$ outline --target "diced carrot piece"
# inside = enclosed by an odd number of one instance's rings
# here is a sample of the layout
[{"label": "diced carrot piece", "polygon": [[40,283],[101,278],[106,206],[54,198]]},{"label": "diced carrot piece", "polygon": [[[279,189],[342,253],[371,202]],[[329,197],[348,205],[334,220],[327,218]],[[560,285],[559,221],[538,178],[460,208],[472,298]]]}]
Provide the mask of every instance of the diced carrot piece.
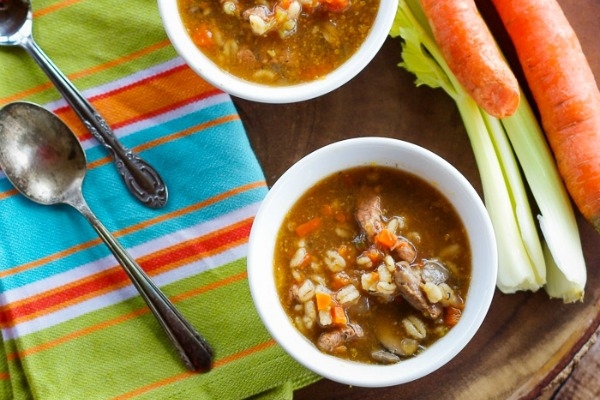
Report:
[{"label": "diced carrot piece", "polygon": [[388,249],[392,247],[396,242],[398,240],[394,233],[387,229],[382,229],[375,237],[375,242],[380,245]]},{"label": "diced carrot piece", "polygon": [[302,268],[306,267],[311,264],[312,258],[312,257],[310,253],[307,253],[302,260],[298,266],[298,268],[302,269]]},{"label": "diced carrot piece", "polygon": [[327,293],[321,292],[316,292],[315,295],[317,306],[318,311],[327,310],[331,307],[332,299],[331,295]]},{"label": "diced carrot piece", "polygon": [[382,255],[378,250],[374,248],[371,248],[367,250],[366,255],[371,261],[374,264],[382,260]]},{"label": "diced carrot piece", "polygon": [[340,245],[337,251],[340,256],[345,257],[348,255],[350,250],[348,246],[344,244],[343,244],[341,245]]},{"label": "diced carrot piece", "polygon": [[311,264],[313,258],[311,254],[307,251],[304,252],[302,259],[300,259],[300,255],[297,254],[300,249],[292,247],[288,249],[287,254],[290,260],[290,268],[293,262],[293,268],[301,269]]},{"label": "diced carrot piece", "polygon": [[302,78],[313,80],[320,78],[324,76],[331,71],[334,67],[333,63],[324,61],[317,64],[308,65],[308,64],[304,66],[299,73]]},{"label": "diced carrot piece", "polygon": [[346,222],[347,218],[345,213],[339,210],[337,210],[334,215],[335,219],[339,222],[343,223]]},{"label": "diced carrot piece", "polygon": [[324,0],[323,3],[325,7],[326,8],[331,11],[336,12],[340,12],[344,10],[349,6],[350,0]]},{"label": "diced carrot piece", "polygon": [[347,350],[347,346],[343,345],[341,345],[334,348],[333,353],[338,354],[346,353],[348,349]]},{"label": "diced carrot piece", "polygon": [[324,216],[330,216],[333,214],[333,210],[331,206],[332,205],[326,204],[322,206],[321,211]]},{"label": "diced carrot piece", "polygon": [[461,317],[462,313],[461,309],[454,307],[450,306],[445,309],[444,322],[449,326],[455,326],[459,321]]},{"label": "diced carrot piece", "polygon": [[316,217],[302,224],[301,224],[296,227],[295,231],[298,236],[303,237],[313,232],[318,229],[321,224],[321,219],[320,217]]},{"label": "diced carrot piece", "polygon": [[214,44],[214,40],[212,31],[207,27],[201,24],[195,31],[192,36],[193,42],[199,47],[204,48],[212,46]]},{"label": "diced carrot piece", "polygon": [[332,315],[332,320],[333,324],[339,325],[343,325],[347,324],[347,317],[345,313],[344,308],[341,306],[334,306],[331,311]]},{"label": "diced carrot piece", "polygon": [[330,286],[331,289],[336,290],[346,286],[351,283],[351,278],[344,271],[334,274],[333,279]]}]

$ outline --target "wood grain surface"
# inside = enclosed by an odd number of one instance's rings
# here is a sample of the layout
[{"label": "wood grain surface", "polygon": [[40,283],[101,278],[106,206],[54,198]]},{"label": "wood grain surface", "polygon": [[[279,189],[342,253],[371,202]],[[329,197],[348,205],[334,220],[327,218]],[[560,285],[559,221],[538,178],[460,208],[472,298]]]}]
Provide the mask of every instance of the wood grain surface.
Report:
[{"label": "wood grain surface", "polygon": [[[586,295],[583,303],[566,305],[559,301],[549,299],[544,291],[506,295],[496,291],[489,314],[471,343],[450,363],[429,376],[404,385],[378,389],[351,387],[324,379],[295,393],[297,399],[468,399],[519,399],[523,398],[590,399],[600,398],[600,344],[594,344],[600,322],[600,237],[578,214],[578,219],[588,271]],[[464,174],[481,194],[481,184],[471,148],[460,117],[451,99],[440,90],[414,86],[414,76],[397,67],[400,57],[400,40],[388,39],[376,58],[353,80],[338,90],[317,99],[294,104],[272,105],[234,99],[269,185],[273,184],[287,168],[309,152],[335,141],[358,136],[385,136],[409,141],[429,149],[446,159]],[[561,5],[579,37],[596,77],[600,80],[600,48],[597,41],[600,25],[600,0],[561,0]],[[482,13],[490,24],[513,67],[519,71],[512,49],[489,1],[477,1]]]}]

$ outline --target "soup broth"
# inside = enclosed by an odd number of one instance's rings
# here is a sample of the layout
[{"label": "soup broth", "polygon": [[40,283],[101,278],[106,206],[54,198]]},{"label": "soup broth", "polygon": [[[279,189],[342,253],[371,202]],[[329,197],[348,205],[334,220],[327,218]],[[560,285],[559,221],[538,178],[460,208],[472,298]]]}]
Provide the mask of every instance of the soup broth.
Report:
[{"label": "soup broth", "polygon": [[271,85],[284,86],[320,79],[346,61],[363,43],[373,24],[379,5],[379,0],[283,0],[279,1],[263,0],[177,0],[184,25],[197,47],[216,64],[232,74],[249,81]]},{"label": "soup broth", "polygon": [[305,193],[287,214],[278,235],[275,256],[275,278],[281,302],[293,325],[322,351],[343,358],[366,363],[395,363],[418,354],[448,332],[460,320],[471,277],[471,253],[465,229],[453,206],[437,189],[414,175],[387,167],[370,166],[351,169],[337,173],[321,181]]}]

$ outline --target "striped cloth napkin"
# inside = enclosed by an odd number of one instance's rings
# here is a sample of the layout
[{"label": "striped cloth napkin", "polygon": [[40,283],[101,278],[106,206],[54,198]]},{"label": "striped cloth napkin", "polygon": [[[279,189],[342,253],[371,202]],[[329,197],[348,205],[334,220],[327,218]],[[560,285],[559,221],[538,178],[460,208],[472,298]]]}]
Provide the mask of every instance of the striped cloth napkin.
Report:
[{"label": "striped cloth napkin", "polygon": [[108,398],[187,399],[291,398],[293,390],[319,379],[287,356],[265,330],[253,306],[246,279],[247,239],[254,215],[268,188],[230,97],[205,83],[178,58],[164,34],[155,2],[146,0],[126,4],[119,0],[34,0],[34,34],[35,40],[108,121],[123,143],[156,167],[170,189],[167,207],[155,211],[140,204],[126,190],[105,150],[90,135],[37,66],[20,48],[0,48],[0,106],[16,100],[33,101],[56,113],[77,133],[86,151],[89,168],[82,192],[93,211],[216,350],[214,368],[207,374],[187,372],[166,337],[112,255],[83,217],[68,206],[44,206],[31,202],[16,192],[4,175],[0,175],[0,324],[3,344],[0,348],[0,399],[104,399]]}]

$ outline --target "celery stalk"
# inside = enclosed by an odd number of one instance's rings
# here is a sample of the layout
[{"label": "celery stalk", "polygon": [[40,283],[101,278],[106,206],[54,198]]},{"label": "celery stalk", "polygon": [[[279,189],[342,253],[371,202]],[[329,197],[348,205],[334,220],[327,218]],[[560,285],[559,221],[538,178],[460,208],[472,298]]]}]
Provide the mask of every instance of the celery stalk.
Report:
[{"label": "celery stalk", "polygon": [[[490,135],[481,110],[470,96],[465,93],[461,97],[455,99],[471,143],[482,181],[485,203],[493,225],[497,242],[499,258],[499,265],[497,281],[497,286],[503,293],[512,293],[519,290],[527,290],[536,291],[545,284],[545,264],[539,240],[529,211],[529,218],[519,219],[522,215],[527,213],[517,212],[513,198],[521,198],[526,197],[523,184],[510,186],[507,181],[505,171],[493,141]],[[537,238],[537,247],[528,251],[527,244],[532,242],[536,243]],[[543,274],[537,273],[536,263],[542,263]],[[523,233],[534,234],[529,240],[523,240]],[[515,188],[523,190],[520,194],[515,194]],[[519,228],[529,222],[530,226],[524,229]],[[532,260],[530,254],[538,256],[536,260]],[[519,181],[521,177],[513,177]],[[528,205],[520,204],[521,208]]]},{"label": "celery stalk", "polygon": [[[536,278],[535,281],[537,285],[543,285],[546,281],[546,264],[541,242],[539,237],[525,187],[519,167],[504,127],[500,120],[489,115],[485,111],[480,110],[486,122],[491,139],[498,153],[503,170],[511,202],[524,246],[531,261],[532,272]],[[513,291],[523,285],[512,286],[504,284],[499,277],[498,285],[504,293]],[[533,286],[536,291],[538,287]]]},{"label": "celery stalk", "polygon": [[[504,281],[510,277],[498,276],[498,286],[503,292],[508,293],[518,290],[538,290],[546,281],[546,264],[542,247],[525,187],[518,164],[502,123],[497,119],[480,109],[487,126],[490,137],[498,154],[507,188],[510,204],[514,213],[523,244],[525,250],[531,262],[530,267],[535,280],[531,282],[524,281],[525,284],[510,284]],[[515,251],[510,249],[506,251]]]},{"label": "celery stalk", "polygon": [[[498,288],[507,294],[520,290],[536,290],[548,282],[546,290],[553,297],[559,297],[566,301],[581,300],[585,283],[585,267],[579,260],[581,247],[571,205],[565,202],[565,192],[561,181],[554,176],[548,179],[544,173],[556,170],[538,124],[523,96],[518,113],[513,117],[500,121],[490,116],[478,107],[464,90],[448,67],[434,39],[425,16],[417,0],[400,0],[395,22],[390,34],[393,38],[399,36],[403,39],[401,66],[416,75],[416,85],[425,84],[434,88],[440,87],[455,100],[470,139],[482,180],[485,202],[495,230],[499,249],[499,263]],[[538,219],[553,256],[549,259],[545,256],[519,169],[511,145],[514,149],[543,216]],[[577,266],[571,270],[567,268],[573,261],[573,253]],[[567,245],[566,249],[557,248],[559,244]]]},{"label": "celery stalk", "polygon": [[582,301],[587,278],[586,269],[578,228],[570,199],[558,172],[554,159],[546,141],[544,134],[523,93],[519,107],[513,116],[503,119],[502,121],[539,209],[541,214],[538,218],[547,246],[545,250],[547,270],[547,284],[545,289],[550,297],[560,298],[565,302]]}]

